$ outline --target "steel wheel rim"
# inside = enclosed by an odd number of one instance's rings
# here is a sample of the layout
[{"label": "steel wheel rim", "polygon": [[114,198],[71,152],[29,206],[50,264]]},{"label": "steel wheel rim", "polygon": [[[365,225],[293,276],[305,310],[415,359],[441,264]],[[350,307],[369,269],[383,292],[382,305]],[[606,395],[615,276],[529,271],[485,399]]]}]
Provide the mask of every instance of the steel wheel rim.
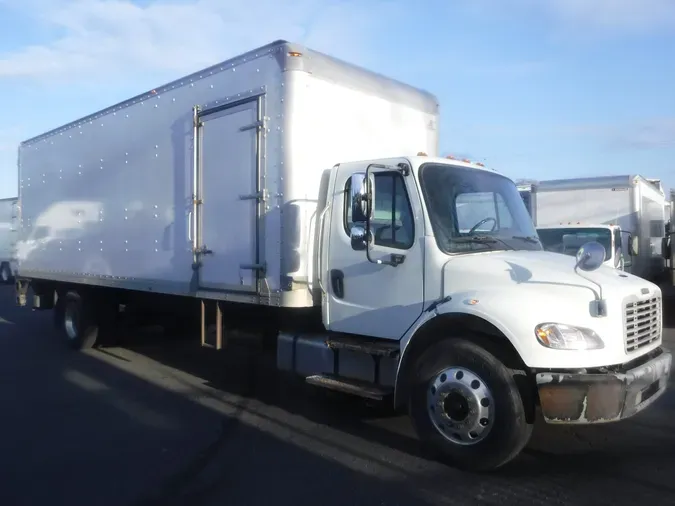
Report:
[{"label": "steel wheel rim", "polygon": [[465,368],[459,367],[449,367],[436,374],[430,381],[427,388],[427,409],[433,425],[442,436],[452,443],[465,446],[477,444],[489,434],[494,423],[495,411],[493,395],[484,381],[475,373]]}]

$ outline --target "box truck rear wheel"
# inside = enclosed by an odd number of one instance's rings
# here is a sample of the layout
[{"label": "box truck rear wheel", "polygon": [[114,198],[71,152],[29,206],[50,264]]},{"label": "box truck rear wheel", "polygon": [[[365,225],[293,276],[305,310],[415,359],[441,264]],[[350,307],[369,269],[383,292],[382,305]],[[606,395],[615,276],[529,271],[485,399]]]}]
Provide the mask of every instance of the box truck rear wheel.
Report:
[{"label": "box truck rear wheel", "polygon": [[63,303],[63,331],[69,346],[74,349],[89,349],[96,345],[99,331],[95,315],[95,309],[93,305],[88,303],[81,295],[74,291],[68,291],[65,295]]},{"label": "box truck rear wheel", "polygon": [[409,403],[410,415],[415,429],[425,448],[453,466],[462,469],[476,471],[493,470],[509,462],[517,456],[529,441],[532,431],[532,425],[526,421],[526,410],[518,388],[510,370],[492,353],[468,339],[457,338],[440,341],[421,354],[413,366],[413,375]]},{"label": "box truck rear wheel", "polygon": [[0,266],[0,283],[5,284],[9,284],[12,280],[12,273],[8,263],[2,263]]}]

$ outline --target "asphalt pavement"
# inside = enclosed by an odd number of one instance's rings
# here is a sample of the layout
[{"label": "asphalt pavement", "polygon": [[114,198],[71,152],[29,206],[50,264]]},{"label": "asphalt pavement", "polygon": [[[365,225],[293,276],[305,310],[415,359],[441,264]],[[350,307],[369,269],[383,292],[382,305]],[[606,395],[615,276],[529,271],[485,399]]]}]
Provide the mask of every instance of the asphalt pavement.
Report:
[{"label": "asphalt pavement", "polygon": [[[530,505],[666,505],[675,503],[675,426],[672,417],[675,407],[675,389],[670,390],[647,411],[621,423],[575,429],[538,423],[531,443],[515,462],[494,474],[474,475],[449,468],[420,454],[406,417],[394,415],[383,407],[282,380],[274,370],[272,358],[261,359],[255,350],[237,347],[218,352],[200,348],[189,340],[167,340],[149,330],[126,336],[119,347],[83,352],[67,351],[52,328],[50,314],[15,307],[12,287],[0,287],[0,506],[64,504],[108,506],[313,505]],[[666,328],[666,346],[675,344],[675,329]]]}]

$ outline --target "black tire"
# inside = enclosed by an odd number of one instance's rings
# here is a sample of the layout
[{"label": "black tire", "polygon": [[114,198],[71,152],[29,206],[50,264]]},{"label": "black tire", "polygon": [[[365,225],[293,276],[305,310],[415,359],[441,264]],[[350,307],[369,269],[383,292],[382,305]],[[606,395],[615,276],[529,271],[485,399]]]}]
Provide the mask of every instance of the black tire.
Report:
[{"label": "black tire", "polygon": [[10,268],[8,264],[3,262],[0,266],[0,283],[3,284],[8,284],[12,283],[13,279],[13,276]]},{"label": "black tire", "polygon": [[[499,468],[514,459],[528,443],[532,432],[532,424],[527,421],[526,408],[511,371],[493,354],[472,341],[462,338],[453,338],[438,342],[421,354],[413,364],[409,403],[409,413],[415,430],[425,449],[441,460],[457,468],[470,471],[489,471]],[[443,373],[452,367],[456,370],[447,372],[444,380]],[[464,421],[457,421],[465,415]],[[443,427],[443,434],[437,426]],[[469,430],[475,426],[479,430]],[[449,412],[457,419],[450,417]]]},{"label": "black tire", "polygon": [[88,303],[75,291],[70,291],[65,294],[63,301],[63,309],[62,328],[64,336],[69,347],[78,350],[89,349],[96,346],[99,334],[99,328],[96,321],[95,311],[93,305]]}]

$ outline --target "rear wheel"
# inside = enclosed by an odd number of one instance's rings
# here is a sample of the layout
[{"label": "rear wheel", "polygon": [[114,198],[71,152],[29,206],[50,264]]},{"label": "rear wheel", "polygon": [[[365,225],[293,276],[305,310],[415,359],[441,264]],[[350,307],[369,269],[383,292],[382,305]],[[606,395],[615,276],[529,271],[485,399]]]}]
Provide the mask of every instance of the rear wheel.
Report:
[{"label": "rear wheel", "polygon": [[502,466],[516,457],[529,441],[532,431],[532,424],[527,421],[525,406],[511,372],[495,355],[468,339],[457,338],[445,340],[435,344],[418,357],[414,365],[409,405],[410,415],[416,431],[425,448],[457,468],[476,471],[492,470]]},{"label": "rear wheel", "polygon": [[93,305],[88,303],[76,291],[68,291],[65,295],[63,302],[62,319],[62,329],[68,345],[74,349],[89,349],[96,345],[99,332]]},{"label": "rear wheel", "polygon": [[10,268],[8,264],[3,262],[0,266],[0,283],[5,284],[9,284],[12,280],[12,273]]}]

